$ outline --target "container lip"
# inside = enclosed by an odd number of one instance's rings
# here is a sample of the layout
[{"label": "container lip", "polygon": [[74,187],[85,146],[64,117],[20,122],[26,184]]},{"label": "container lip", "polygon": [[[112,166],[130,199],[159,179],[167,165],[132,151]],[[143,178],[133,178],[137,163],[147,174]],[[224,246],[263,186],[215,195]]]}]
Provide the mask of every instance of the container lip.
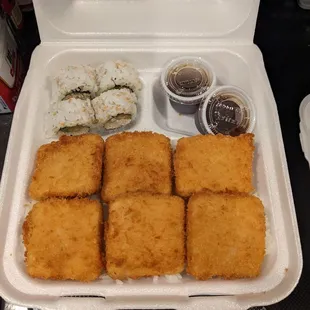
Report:
[{"label": "container lip", "polygon": [[[163,87],[166,93],[171,97],[181,102],[178,103],[183,104],[185,105],[190,104],[191,101],[202,99],[210,92],[210,90],[214,88],[216,84],[216,77],[215,72],[211,64],[207,61],[201,57],[193,56],[182,56],[173,59],[167,62],[164,67],[161,74],[160,81],[161,79],[161,84]],[[166,73],[170,67],[179,62],[183,61],[184,60],[193,60],[201,62],[206,69],[208,73],[212,78],[212,80],[211,84],[204,93],[201,94],[196,96],[190,97],[185,97],[178,95],[174,93],[167,87],[166,82]]]},{"label": "container lip", "polygon": [[203,125],[208,133],[211,134],[215,135],[211,129],[207,121],[206,114],[206,110],[210,99],[215,95],[220,92],[226,92],[233,91],[239,94],[243,97],[245,105],[249,108],[250,112],[250,123],[248,128],[246,132],[248,133],[252,133],[255,127],[256,121],[256,110],[251,97],[242,89],[238,87],[231,85],[224,85],[226,86],[221,86],[217,87],[210,92],[206,99],[202,104],[201,102],[202,109],[197,113],[201,113],[201,115],[200,115]]}]

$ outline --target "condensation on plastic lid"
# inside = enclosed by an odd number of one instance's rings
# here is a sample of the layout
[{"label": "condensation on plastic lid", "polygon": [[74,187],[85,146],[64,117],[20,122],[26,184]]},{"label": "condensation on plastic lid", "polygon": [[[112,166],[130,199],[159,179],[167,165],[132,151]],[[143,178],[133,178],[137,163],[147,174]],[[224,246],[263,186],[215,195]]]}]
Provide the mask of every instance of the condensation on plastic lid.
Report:
[{"label": "condensation on plastic lid", "polygon": [[233,86],[220,86],[212,91],[201,105],[197,113],[198,113],[199,124],[204,132],[205,133],[216,134],[218,133],[235,136],[247,132],[253,132],[256,121],[256,111],[251,98],[240,88]]},{"label": "condensation on plastic lid", "polygon": [[208,91],[216,85],[216,77],[212,66],[205,60],[200,57],[188,56],[183,57],[179,57],[168,62],[164,68],[161,75],[161,83],[164,89],[170,98],[184,104],[189,104],[193,103],[197,105],[197,101],[205,97],[206,97]]}]

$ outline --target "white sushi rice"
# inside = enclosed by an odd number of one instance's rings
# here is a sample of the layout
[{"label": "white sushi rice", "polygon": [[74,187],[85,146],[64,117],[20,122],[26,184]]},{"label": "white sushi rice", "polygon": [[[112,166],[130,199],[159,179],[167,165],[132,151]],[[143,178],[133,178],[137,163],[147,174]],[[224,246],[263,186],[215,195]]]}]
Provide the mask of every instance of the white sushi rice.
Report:
[{"label": "white sushi rice", "polygon": [[50,107],[46,120],[47,130],[46,129],[47,136],[51,137],[54,135],[65,133],[65,128],[70,129],[70,127],[72,131],[66,133],[73,135],[78,135],[83,133],[87,133],[95,121],[94,111],[91,105],[90,99],[85,99],[85,100],[74,98],[69,98],[69,99],[58,102],[53,103]]},{"label": "white sushi rice", "polygon": [[159,277],[158,276],[154,276],[153,279],[153,283],[156,283],[154,284],[158,283]]},{"label": "white sushi rice", "polygon": [[165,278],[168,283],[180,283],[182,279],[182,276],[179,274],[175,274],[177,275],[166,275],[164,276]]},{"label": "white sushi rice", "polygon": [[[165,275],[160,277],[158,276],[153,276],[152,281],[153,284],[157,284],[158,283],[160,278],[168,283],[181,283],[182,281],[182,275],[180,274],[176,274],[174,275]],[[107,281],[108,280],[113,282],[118,285],[131,284],[133,284],[137,282],[139,280],[135,280],[131,278],[127,278],[126,280],[120,280],[118,279],[114,280],[107,275],[105,274],[106,275],[102,275],[98,278],[101,280]]]},{"label": "white sushi rice", "polygon": [[180,280],[183,278],[181,274],[176,274],[177,278]]},{"label": "white sushi rice", "polygon": [[76,66],[68,66],[60,70],[57,76],[54,77],[52,85],[52,91],[53,101],[58,101],[64,99],[66,95],[67,95],[73,92],[89,92],[92,98],[97,94],[98,88],[96,76],[96,70],[92,67],[85,65],[78,65]]},{"label": "white sushi rice", "polygon": [[111,281],[111,283],[115,281],[109,276],[105,273],[101,275],[101,277],[100,275],[98,279],[106,281]]},{"label": "white sushi rice", "polygon": [[134,279],[128,278],[127,280],[129,284],[132,284],[136,281]]},{"label": "white sushi rice", "polygon": [[134,91],[137,96],[142,88],[142,84],[139,78],[139,74],[133,65],[121,60],[117,60],[115,61],[108,61],[97,67],[96,70],[99,87],[99,92],[100,94],[108,90],[115,88],[116,86],[127,87]]},{"label": "white sushi rice", "polygon": [[100,127],[106,129],[113,129],[125,126],[134,120],[138,111],[136,106],[137,100],[137,96],[128,89],[124,88],[125,89],[115,89],[107,91],[103,93],[99,96],[97,98],[93,99],[91,103],[95,113],[97,124]]}]

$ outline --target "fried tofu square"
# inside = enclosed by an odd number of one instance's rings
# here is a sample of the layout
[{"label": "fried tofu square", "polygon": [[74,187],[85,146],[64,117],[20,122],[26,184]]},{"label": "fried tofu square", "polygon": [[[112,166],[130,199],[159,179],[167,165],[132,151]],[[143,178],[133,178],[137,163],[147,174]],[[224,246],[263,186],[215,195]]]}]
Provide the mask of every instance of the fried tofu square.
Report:
[{"label": "fried tofu square", "polygon": [[35,167],[29,189],[29,194],[32,199],[39,200],[51,197],[73,197],[77,196],[82,197],[93,194],[100,190],[102,175],[102,166],[104,147],[104,142],[101,136],[93,134],[86,134],[77,136],[61,136],[59,141],[43,145],[38,149],[36,158]]},{"label": "fried tofu square", "polygon": [[201,135],[180,139],[177,144],[174,160],[174,164],[176,188],[177,194],[183,197],[188,197],[192,194],[205,190],[210,190],[216,192],[230,192],[251,193],[254,189],[252,183],[253,173],[252,169],[254,152],[254,134],[246,134],[235,137],[219,135]]},{"label": "fried tofu square", "polygon": [[184,228],[185,220],[185,207],[184,202],[180,197],[156,194],[138,193],[121,195],[109,204],[109,212],[108,225],[105,233],[106,255],[106,268],[108,275],[114,279],[123,279],[130,278],[135,279],[146,276],[172,275],[182,272],[184,268],[185,246]]},{"label": "fried tofu square", "polygon": [[265,218],[263,205],[259,198],[254,196],[210,193],[204,192],[192,196],[189,200],[187,214],[187,273],[200,280],[206,280],[212,277],[220,277],[228,279],[247,278],[252,278],[256,277],[260,274],[265,252]]},{"label": "fried tofu square", "polygon": [[114,199],[119,195],[131,192],[144,192],[164,194],[171,194],[172,186],[172,165],[171,161],[172,157],[171,150],[170,139],[163,135],[150,132],[126,132],[109,137],[106,141],[104,160],[104,167],[103,186],[101,195],[104,202],[108,202]]},{"label": "fried tofu square", "polygon": [[34,278],[66,280],[74,280],[87,282],[97,279],[100,275],[103,269],[102,255],[103,221],[102,207],[98,201],[92,200],[85,198],[65,199],[52,198],[36,203],[29,213],[23,225],[23,239],[26,250],[25,255],[26,270],[29,275]]}]

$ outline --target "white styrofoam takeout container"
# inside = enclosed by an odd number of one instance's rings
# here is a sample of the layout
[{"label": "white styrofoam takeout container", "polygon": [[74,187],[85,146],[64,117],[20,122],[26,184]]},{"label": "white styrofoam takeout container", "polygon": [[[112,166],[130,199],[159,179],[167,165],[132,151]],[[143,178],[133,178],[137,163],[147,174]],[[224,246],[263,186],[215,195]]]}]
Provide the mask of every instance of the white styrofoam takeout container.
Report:
[{"label": "white styrofoam takeout container", "polygon": [[[11,303],[44,309],[183,309],[246,309],[252,306],[272,304],[286,297],[296,286],[302,270],[302,255],[291,189],[275,101],[266,74],[261,53],[253,43],[253,37],[260,0],[62,0],[34,0],[34,4],[42,42],[34,51],[28,73],[16,109],[3,172],[0,193],[0,204],[1,208],[0,229],[0,295]],[[198,134],[193,115],[180,115],[174,111],[160,86],[159,79],[162,67],[170,58],[187,55],[201,56],[212,64],[220,84],[231,84],[242,88],[252,97],[257,113],[257,123],[254,131],[256,148],[254,165],[255,185],[258,196],[262,199],[270,225],[271,241],[264,262],[261,275],[255,279],[197,281],[185,275],[176,283],[169,283],[162,276],[156,284],[150,278],[118,284],[108,278],[103,278],[87,284],[70,281],[46,281],[30,278],[25,271],[21,233],[22,224],[30,203],[27,190],[33,167],[36,150],[40,145],[50,142],[44,135],[44,116],[51,98],[49,77],[59,69],[69,64],[86,64],[97,65],[108,59],[122,59],[130,61],[139,69],[144,86],[140,102],[140,115],[131,130],[150,130],[170,136],[173,144],[182,136]]]}]

